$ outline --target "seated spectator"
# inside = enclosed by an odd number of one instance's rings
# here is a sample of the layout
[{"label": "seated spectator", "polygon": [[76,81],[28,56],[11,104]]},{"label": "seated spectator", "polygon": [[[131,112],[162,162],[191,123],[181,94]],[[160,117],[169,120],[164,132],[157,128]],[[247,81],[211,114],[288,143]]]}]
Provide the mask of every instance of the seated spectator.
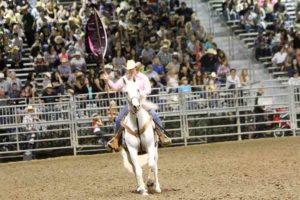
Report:
[{"label": "seated spectator", "polygon": [[57,57],[57,53],[54,48],[53,46],[48,46],[47,51],[44,52],[44,56],[45,60],[48,64],[49,67],[48,68],[51,72],[51,70],[56,68],[57,67],[56,65]]},{"label": "seated spectator", "polygon": [[16,83],[12,83],[12,87],[11,88],[7,93],[7,94],[11,99],[20,98],[20,89],[19,91]]},{"label": "seated spectator", "polygon": [[23,39],[20,37],[19,37],[18,33],[14,33],[13,36],[13,38],[11,42],[11,45],[14,46],[18,47],[20,50],[23,48]]},{"label": "seated spectator", "polygon": [[[69,60],[69,54],[67,53],[65,48],[61,42],[60,42],[62,37],[61,36],[57,36],[55,39],[56,43],[59,42],[59,45],[62,45],[61,49],[60,47],[60,52],[59,55],[58,56],[60,61],[65,60]],[[59,52],[58,50],[55,51],[58,51]]]},{"label": "seated spectator", "polygon": [[109,78],[109,80],[115,81],[116,80],[115,77],[115,72],[113,70],[113,65],[110,64],[106,64],[104,67],[104,71],[108,74]]},{"label": "seated spectator", "polygon": [[17,46],[13,46],[15,47],[12,47],[11,52],[11,56],[10,54],[11,60],[11,68],[19,68],[19,69],[23,68],[22,54],[21,54],[20,50]]},{"label": "seated spectator", "polygon": [[186,6],[186,2],[181,2],[181,6],[176,10],[176,14],[180,15],[178,16],[183,16],[185,21],[186,22],[187,22],[191,21],[191,17],[193,13],[194,13],[192,9]]},{"label": "seated spectator", "polygon": [[188,81],[189,84],[192,79],[192,76],[191,71],[187,66],[183,65],[182,66],[178,75],[178,76],[181,81],[184,76]]},{"label": "seated spectator", "polygon": [[284,12],[286,8],[285,9],[285,5],[280,1],[282,0],[276,0],[278,1],[274,4],[273,11],[275,14],[279,12]]},{"label": "seated spectator", "polygon": [[56,92],[55,93],[63,95],[64,93],[64,84],[59,71],[55,71],[52,77],[51,78],[52,89]]},{"label": "seated spectator", "polygon": [[41,98],[42,102],[47,103],[53,103],[57,101],[58,97],[56,91],[55,93],[55,89],[54,91],[51,83],[47,85],[42,92]]},{"label": "seated spectator", "polygon": [[[104,79],[104,76],[105,72],[104,71],[100,71],[98,75],[98,77],[99,78],[95,79],[95,92],[100,93],[98,92],[102,92],[109,91],[106,89],[109,89]],[[97,98],[99,98],[99,95],[97,95]]]},{"label": "seated spectator", "polygon": [[155,71],[154,71],[152,66],[150,65],[148,65],[146,69],[145,75],[147,76],[149,80],[153,78],[155,81],[159,82],[160,80],[159,74]]},{"label": "seated spectator", "polygon": [[159,91],[161,88],[158,82],[153,78],[150,79],[151,89],[151,94],[149,95],[158,95],[159,93]]},{"label": "seated spectator", "polygon": [[[169,51],[169,46],[165,44],[166,45],[163,45],[160,49],[160,50],[157,55],[162,66],[166,66],[170,63],[172,58],[172,54]],[[156,57],[152,58],[155,59],[155,58]]]},{"label": "seated spectator", "polygon": [[218,80],[220,81],[221,85],[225,85],[226,83],[227,77],[230,73],[230,67],[229,69],[228,63],[229,62],[225,61],[218,67],[217,74]]},{"label": "seated spectator", "polygon": [[74,93],[77,94],[87,94],[88,92],[88,90],[86,86],[85,77],[83,73],[81,72],[77,72],[76,75],[76,80],[74,88]]},{"label": "seated spectator", "polygon": [[300,83],[300,79],[299,72],[298,71],[294,71],[293,76],[294,77],[290,77],[288,81],[288,84],[291,85],[298,85],[299,87]]},{"label": "seated spectator", "polygon": [[80,52],[78,51],[76,51],[75,56],[75,57],[71,59],[70,65],[73,70],[80,71],[84,73],[86,73],[86,62],[84,58],[82,57]]},{"label": "seated spectator", "polygon": [[[58,71],[60,74],[63,81],[63,82],[67,82],[69,78],[69,76],[71,73],[71,67],[69,62],[66,58],[62,58],[64,59],[61,59],[61,63],[58,67]],[[76,68],[73,68],[73,71],[76,71]]]},{"label": "seated spectator", "polygon": [[251,28],[254,28],[255,27],[255,23],[254,21],[257,17],[257,15],[252,9],[248,8],[245,13],[245,14],[241,16],[240,23],[243,28],[246,29],[247,32],[250,32]]},{"label": "seated spectator", "polygon": [[155,52],[150,46],[149,42],[145,42],[144,44],[144,48],[141,53],[141,56],[143,64],[147,66],[148,65],[152,63],[152,60],[155,56]]},{"label": "seated spectator", "polygon": [[0,72],[0,89],[4,90],[5,94],[9,89],[9,84],[5,78],[4,74]]},{"label": "seated spectator", "polygon": [[22,87],[22,83],[20,79],[16,77],[16,74],[13,70],[10,74],[10,80],[8,82],[8,90],[11,90],[12,88],[13,83],[15,83],[17,85],[17,89],[20,91]]},{"label": "seated spectator", "polygon": [[43,74],[43,82],[42,80],[43,89],[45,89],[47,85],[48,86],[50,83],[51,85],[51,73],[49,72],[47,72]]},{"label": "seated spectator", "polygon": [[266,15],[265,20],[269,22],[270,22],[274,21],[274,17],[273,10],[274,2],[273,4],[274,0],[272,3],[272,0],[264,0],[264,2],[262,6],[262,8],[263,8]]},{"label": "seated spectator", "polygon": [[240,78],[240,82],[242,87],[248,87],[250,84],[250,78],[248,72],[249,71],[245,68],[243,68],[241,72]]},{"label": "seated spectator", "polygon": [[[259,33],[258,37],[256,39],[254,45],[255,57],[258,61],[260,57],[270,56],[271,55],[270,40],[268,38],[263,35],[263,33]],[[270,39],[273,37],[271,32],[269,35]]]},{"label": "seated spectator", "polygon": [[272,58],[272,63],[277,66],[281,68],[281,71],[283,71],[284,67],[284,63],[286,59],[287,55],[287,49],[286,47],[282,47],[277,53],[276,52]]},{"label": "seated spectator", "polygon": [[49,71],[48,67],[48,63],[45,59],[41,54],[38,54],[36,58],[35,57],[33,67],[35,68],[35,72],[38,76],[41,72],[42,73]]},{"label": "seated spectator", "polygon": [[217,53],[215,49],[209,48],[206,52],[202,57],[200,60],[201,66],[201,70],[207,72],[215,72],[217,68],[218,64],[218,58],[216,57]]},{"label": "seated spectator", "polygon": [[30,84],[34,87],[32,88],[36,90],[38,86],[35,78],[35,73],[34,72],[30,72],[27,77],[25,84]]},{"label": "seated spectator", "polygon": [[112,63],[114,70],[118,70],[117,71],[121,72],[121,74],[124,74],[125,72],[126,60],[124,56],[122,56],[121,51],[122,50],[117,50],[117,55],[112,59]]},{"label": "seated spectator", "polygon": [[68,80],[66,84],[66,87],[70,89],[74,90],[76,81],[76,73],[78,72],[72,71],[69,76]]},{"label": "seated spectator", "polygon": [[232,69],[230,70],[230,74],[228,77],[227,75],[226,88],[231,89],[235,89],[241,87],[240,79],[239,78],[236,74],[236,69]]},{"label": "seated spectator", "polygon": [[168,64],[166,67],[166,70],[168,73],[174,70],[175,70],[176,73],[178,73],[180,69],[179,57],[177,53],[174,53],[172,56],[172,61],[169,63]]},{"label": "seated spectator", "polygon": [[168,74],[167,79],[167,85],[170,89],[169,92],[172,93],[176,92],[179,84],[178,77],[176,69],[172,69]]},{"label": "seated spectator", "polygon": [[178,89],[178,91],[182,93],[189,94],[191,93],[191,86],[188,82],[188,81],[187,77],[182,77],[181,79],[181,83]]},{"label": "seated spectator", "polygon": [[152,67],[153,71],[157,72],[160,78],[159,82],[163,84],[164,85],[166,85],[166,82],[165,69],[163,65],[161,65],[160,60],[158,56],[157,56],[153,58],[152,63]]}]

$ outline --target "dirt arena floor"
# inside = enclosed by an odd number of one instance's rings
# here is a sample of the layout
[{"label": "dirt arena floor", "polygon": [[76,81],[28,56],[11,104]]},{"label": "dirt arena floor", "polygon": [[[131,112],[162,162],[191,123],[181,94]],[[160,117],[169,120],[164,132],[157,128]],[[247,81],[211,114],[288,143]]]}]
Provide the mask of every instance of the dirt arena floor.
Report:
[{"label": "dirt arena floor", "polygon": [[300,200],[300,137],[294,138],[290,137],[282,139],[265,139],[237,142],[230,142],[184,147],[160,149],[159,165],[160,181],[162,189],[162,194],[150,194],[147,198],[135,193],[135,178],[123,168],[120,154],[109,154],[60,158],[27,162],[0,164],[0,200],[78,200],[135,199],[187,200],[212,199],[276,199],[280,200],[291,199]]}]

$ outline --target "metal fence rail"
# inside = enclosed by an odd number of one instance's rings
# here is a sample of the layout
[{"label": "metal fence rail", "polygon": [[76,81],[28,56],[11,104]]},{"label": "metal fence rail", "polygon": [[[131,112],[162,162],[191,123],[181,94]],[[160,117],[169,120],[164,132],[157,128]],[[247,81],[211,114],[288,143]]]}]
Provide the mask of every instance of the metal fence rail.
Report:
[{"label": "metal fence rail", "polygon": [[[158,108],[157,112],[161,118],[164,126],[175,145],[187,145],[197,143],[203,143],[220,141],[249,139],[259,137],[281,137],[291,135],[296,136],[299,130],[300,118],[300,86],[280,86],[265,87],[263,96],[257,96],[257,88],[222,89],[210,91],[203,90],[201,86],[193,88],[191,93],[180,93],[164,89],[160,90],[158,95],[149,96],[148,100],[157,104]],[[37,116],[39,120],[35,122],[33,128],[29,132],[26,128],[27,124],[23,122],[24,117],[29,114],[25,112],[26,105],[13,105],[0,107],[0,158],[22,157],[29,152],[34,155],[43,151],[53,151],[66,149],[73,154],[95,151],[107,151],[98,142],[98,138],[93,134],[92,123],[92,114],[97,113],[103,117],[104,125],[101,129],[106,132],[109,138],[113,133],[113,124],[108,117],[110,106],[106,93],[96,95],[102,98],[87,99],[87,95],[60,98],[56,103],[43,103],[37,99],[33,105],[35,109],[33,114]],[[127,104],[123,93],[110,93],[110,100],[116,102],[116,109],[119,110]]]}]

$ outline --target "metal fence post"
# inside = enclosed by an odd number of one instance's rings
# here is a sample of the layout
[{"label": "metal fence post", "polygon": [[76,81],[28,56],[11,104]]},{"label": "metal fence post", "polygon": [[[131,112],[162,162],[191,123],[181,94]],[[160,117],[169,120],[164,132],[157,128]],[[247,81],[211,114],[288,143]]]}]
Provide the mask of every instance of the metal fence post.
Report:
[{"label": "metal fence post", "polygon": [[73,148],[73,152],[74,156],[77,156],[77,136],[76,119],[76,101],[74,97],[73,101],[70,101],[69,106],[70,111],[69,114],[70,124],[71,144]]},{"label": "metal fence post", "polygon": [[241,133],[241,124],[240,119],[239,106],[237,106],[236,109],[237,124],[237,129],[238,137],[238,141],[241,141],[242,140]]},{"label": "metal fence post", "polygon": [[288,87],[289,93],[288,98],[289,96],[289,102],[290,118],[290,124],[292,124],[291,128],[293,133],[293,136],[296,136],[297,122],[296,110],[297,108],[295,99],[299,94],[298,95],[298,90],[295,88],[298,86],[289,85]]},{"label": "metal fence post", "polygon": [[187,146],[187,140],[186,123],[186,104],[184,96],[181,92],[179,94],[178,92],[179,101],[180,105],[179,106],[180,111],[181,127],[181,133],[184,140],[184,145]]}]

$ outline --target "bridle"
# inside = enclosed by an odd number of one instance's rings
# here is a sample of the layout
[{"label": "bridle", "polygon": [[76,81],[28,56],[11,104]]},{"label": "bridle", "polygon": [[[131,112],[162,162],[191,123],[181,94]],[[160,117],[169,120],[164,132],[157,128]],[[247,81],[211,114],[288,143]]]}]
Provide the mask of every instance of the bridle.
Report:
[{"label": "bridle", "polygon": [[[140,102],[140,98],[137,96],[133,96],[135,97],[127,98],[127,100],[129,105],[129,109],[131,113],[135,115],[139,111],[141,107]],[[138,106],[134,105],[133,102],[135,100],[139,101],[138,102]]]}]

